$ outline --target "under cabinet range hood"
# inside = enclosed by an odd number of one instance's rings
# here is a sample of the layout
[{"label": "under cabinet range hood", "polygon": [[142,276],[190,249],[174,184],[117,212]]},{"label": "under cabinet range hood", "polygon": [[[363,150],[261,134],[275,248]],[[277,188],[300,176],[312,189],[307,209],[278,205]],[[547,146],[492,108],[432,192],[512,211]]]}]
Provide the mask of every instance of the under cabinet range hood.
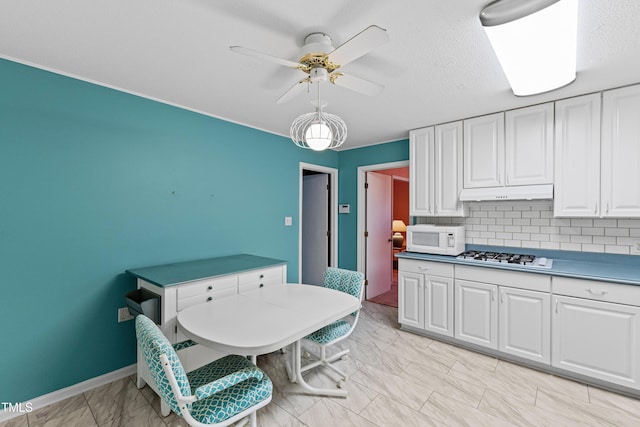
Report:
[{"label": "under cabinet range hood", "polygon": [[544,185],[516,186],[508,187],[477,188],[471,189],[463,189],[460,194],[459,201],[485,201],[508,200],[528,200],[553,199],[553,184],[546,184]]}]

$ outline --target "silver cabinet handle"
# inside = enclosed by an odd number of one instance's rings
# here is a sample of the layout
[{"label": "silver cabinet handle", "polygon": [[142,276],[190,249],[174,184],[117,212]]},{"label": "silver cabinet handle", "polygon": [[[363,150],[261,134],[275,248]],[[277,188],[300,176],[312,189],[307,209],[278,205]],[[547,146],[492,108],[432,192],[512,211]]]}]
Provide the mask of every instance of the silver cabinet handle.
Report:
[{"label": "silver cabinet handle", "polygon": [[555,312],[557,315],[558,311],[558,301],[556,298],[555,303]]},{"label": "silver cabinet handle", "polygon": [[594,295],[602,296],[607,294],[609,292],[606,290],[600,290],[588,288],[584,289],[591,294]]},{"label": "silver cabinet handle", "polygon": [[503,289],[501,292],[501,302],[504,303],[504,300],[505,292]]},{"label": "silver cabinet handle", "polygon": [[492,289],[492,301],[495,301],[496,299],[496,289]]},{"label": "silver cabinet handle", "polygon": [[594,208],[594,214],[596,214],[598,209],[598,203],[596,200]]},{"label": "silver cabinet handle", "polygon": [[418,266],[418,269],[424,271],[428,270],[431,268],[423,266]]}]

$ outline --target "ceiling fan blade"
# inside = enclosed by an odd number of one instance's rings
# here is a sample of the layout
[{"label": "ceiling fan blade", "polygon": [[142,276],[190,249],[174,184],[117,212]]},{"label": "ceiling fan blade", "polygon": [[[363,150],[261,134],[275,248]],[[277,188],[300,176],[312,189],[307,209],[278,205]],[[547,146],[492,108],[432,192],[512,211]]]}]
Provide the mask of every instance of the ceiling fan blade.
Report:
[{"label": "ceiling fan blade", "polygon": [[357,77],[335,72],[330,77],[330,81],[336,85],[342,87],[367,95],[372,96],[379,94],[383,90],[384,86],[378,83]]},{"label": "ceiling fan blade", "polygon": [[230,50],[237,53],[269,61],[292,68],[298,69],[300,66],[300,64],[296,62],[280,58],[270,55],[251,49],[240,46],[230,46]]},{"label": "ceiling fan blade", "polygon": [[279,104],[287,102],[299,95],[307,86],[303,83],[308,83],[308,79],[303,79],[297,82],[284,93],[284,94],[275,102]]},{"label": "ceiling fan blade", "polygon": [[341,45],[328,55],[330,59],[334,64],[342,66],[364,55],[379,46],[391,40],[386,30],[374,25],[368,27]]}]

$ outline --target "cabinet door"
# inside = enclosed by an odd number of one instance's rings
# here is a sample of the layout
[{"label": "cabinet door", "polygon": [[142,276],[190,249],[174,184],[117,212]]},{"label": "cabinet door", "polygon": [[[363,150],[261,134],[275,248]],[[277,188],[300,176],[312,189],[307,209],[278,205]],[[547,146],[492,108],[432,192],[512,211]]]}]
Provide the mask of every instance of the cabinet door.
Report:
[{"label": "cabinet door", "polygon": [[554,217],[594,217],[599,216],[600,208],[599,204],[600,196],[600,130],[601,94],[591,94],[583,96],[557,101],[555,107],[556,116],[555,139]]},{"label": "cabinet door", "polygon": [[435,126],[434,162],[435,178],[434,184],[435,188],[434,195],[434,212],[436,216],[466,216],[465,206],[459,199],[459,195],[462,188],[462,121]]},{"label": "cabinet door", "polygon": [[499,350],[503,352],[546,364],[550,364],[550,294],[546,293],[506,287],[500,287],[499,332]]},{"label": "cabinet door", "polygon": [[553,295],[552,343],[552,366],[640,390],[639,380],[640,368],[639,336],[640,332],[640,308],[626,305]]},{"label": "cabinet door", "polygon": [[505,183],[507,186],[522,185],[553,184],[553,135],[554,113],[553,103],[548,103],[505,112],[505,133],[506,179]]},{"label": "cabinet door", "polygon": [[603,92],[602,139],[602,168],[601,172],[602,198],[602,215],[613,217],[640,217],[640,169],[638,165],[640,158],[640,85]]},{"label": "cabinet door", "polygon": [[425,276],[424,303],[424,329],[448,336],[453,336],[453,279],[444,277],[432,276]]},{"label": "cabinet door", "polygon": [[410,163],[409,170],[410,178],[409,182],[410,196],[410,216],[428,216],[434,214],[434,190],[435,172],[433,167],[434,153],[434,127],[429,127],[410,131]]},{"label": "cabinet door", "polygon": [[504,112],[464,120],[463,172],[464,188],[475,188],[498,187],[504,185]]},{"label": "cabinet door", "polygon": [[454,336],[458,339],[482,346],[497,349],[498,335],[498,322],[497,285],[487,284],[455,279],[455,321],[454,326],[455,332]]},{"label": "cabinet door", "polygon": [[399,311],[398,309],[399,321],[401,324],[418,328],[424,328],[423,292],[424,280],[424,275],[409,272],[399,271],[398,276],[398,295]]}]

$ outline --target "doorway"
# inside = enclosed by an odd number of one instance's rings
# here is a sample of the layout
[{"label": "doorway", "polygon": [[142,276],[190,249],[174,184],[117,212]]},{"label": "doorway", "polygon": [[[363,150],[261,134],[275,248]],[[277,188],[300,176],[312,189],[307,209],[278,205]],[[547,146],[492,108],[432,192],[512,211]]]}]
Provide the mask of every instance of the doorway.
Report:
[{"label": "doorway", "polygon": [[[365,298],[369,301],[376,302],[397,307],[397,259],[394,255],[404,250],[404,239],[406,235],[398,220],[405,226],[409,224],[408,160],[382,164],[365,166],[358,168],[358,214],[357,225],[358,231],[357,254],[359,271],[364,271],[368,284]],[[393,231],[394,220],[399,231]],[[398,240],[398,235],[402,237],[402,241]],[[396,239],[392,239],[395,232]]]},{"label": "doorway", "polygon": [[299,267],[298,282],[320,286],[327,266],[337,266],[337,169],[304,163],[300,163],[299,204]]}]

